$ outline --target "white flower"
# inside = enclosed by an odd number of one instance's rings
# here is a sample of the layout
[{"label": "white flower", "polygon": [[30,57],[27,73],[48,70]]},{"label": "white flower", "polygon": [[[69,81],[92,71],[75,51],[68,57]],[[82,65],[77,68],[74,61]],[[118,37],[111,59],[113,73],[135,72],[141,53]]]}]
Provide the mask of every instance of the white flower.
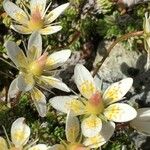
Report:
[{"label": "white flower", "polygon": [[85,138],[83,144],[88,147],[91,148],[98,148],[100,147],[109,141],[109,140],[113,134],[115,129],[115,123],[110,121],[106,122],[104,122],[101,130],[100,133],[99,132],[96,136],[92,137],[89,137]]},{"label": "white flower", "polygon": [[81,142],[82,139],[80,139],[78,140],[80,133],[80,127],[78,118],[74,116],[69,112],[68,111],[66,122],[66,130],[65,128],[66,137],[67,141],[62,140],[62,144],[57,144],[51,147],[49,150],[90,150],[89,148],[84,146]]},{"label": "white flower", "polygon": [[[109,140],[113,134],[115,129],[115,124],[113,122],[109,122],[109,121],[104,123],[104,126],[103,126],[101,131],[97,135],[93,137],[81,138],[80,127],[78,118],[74,116],[74,115],[69,112],[67,115],[66,124],[66,128],[65,133],[66,131],[66,137],[67,141],[65,141],[63,140],[62,144],[57,144],[51,147],[49,150],[68,150],[90,150],[92,148],[99,148]],[[109,133],[108,131],[109,129]]]},{"label": "white flower", "polygon": [[11,129],[11,144],[8,140],[9,147],[8,148],[7,143],[4,138],[0,137],[0,150],[22,150],[26,147],[30,147],[28,148],[26,149],[28,150],[35,150],[36,147],[39,150],[48,150],[48,147],[44,144],[39,144],[32,146],[27,145],[27,143],[29,140],[30,132],[31,132],[29,127],[25,122],[25,118],[21,117],[22,118],[19,118],[15,121],[13,123]]},{"label": "white flower", "polygon": [[36,86],[37,84],[43,86],[47,88],[53,87],[64,91],[69,92],[70,90],[61,80],[57,79],[52,76],[47,76],[45,75],[45,71],[49,71],[55,69],[60,66],[64,64],[69,57],[72,51],[68,50],[62,50],[58,52],[56,52],[48,56],[48,53],[43,53],[42,55],[42,42],[41,35],[37,32],[33,32],[30,37],[29,40],[28,45],[28,49],[26,52],[26,56],[24,53],[14,42],[10,41],[8,41],[5,45],[9,57],[15,64],[20,72],[16,79],[13,80],[11,84],[9,89],[8,96],[9,99],[13,97],[14,96],[16,91],[19,90],[24,92],[28,92],[28,90],[31,94],[32,99],[38,111],[40,116],[43,117],[46,115],[46,100],[45,96]]},{"label": "white flower", "polygon": [[31,0],[30,3],[30,14],[29,14],[27,9],[24,5],[24,10],[19,7],[15,4],[8,0],[4,0],[3,5],[4,9],[9,16],[14,19],[16,23],[11,26],[11,28],[18,32],[22,34],[30,34],[35,31],[39,31],[39,33],[44,35],[56,33],[63,28],[59,25],[53,25],[52,22],[57,19],[57,18],[69,5],[69,3],[64,4],[58,7],[46,14],[48,9],[50,5],[46,8],[46,0]]},{"label": "white flower", "polygon": [[123,97],[128,91],[131,87],[133,82],[133,78],[127,78],[120,81],[112,84],[103,94],[99,91],[98,92],[98,88],[94,82],[94,80],[92,76],[88,70],[82,65],[78,64],[75,68],[74,74],[75,80],[75,82],[79,90],[83,97],[71,96],[58,96],[51,99],[50,100],[51,105],[56,109],[65,113],[66,113],[70,110],[73,111],[74,115],[84,115],[83,122],[82,120],[81,126],[82,132],[85,137],[91,137],[95,136],[101,131],[102,127],[102,120],[107,120],[117,122],[126,122],[131,120],[135,118],[137,114],[136,110],[132,107],[127,104],[119,103],[115,103],[117,102],[123,98]]},{"label": "white flower", "polygon": [[138,131],[139,132],[147,135],[150,136],[150,108],[141,108],[137,110],[137,117],[133,120],[130,122],[131,127],[132,127]]}]

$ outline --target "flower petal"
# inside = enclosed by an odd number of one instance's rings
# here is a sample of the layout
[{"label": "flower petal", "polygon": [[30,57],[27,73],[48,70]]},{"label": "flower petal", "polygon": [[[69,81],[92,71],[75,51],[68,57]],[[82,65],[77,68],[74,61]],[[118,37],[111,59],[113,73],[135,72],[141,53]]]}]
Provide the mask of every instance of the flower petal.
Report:
[{"label": "flower petal", "polygon": [[150,134],[150,108],[141,108],[137,110],[137,117],[133,120],[130,122],[131,127],[135,128],[138,132],[145,134],[149,136]]},{"label": "flower petal", "polygon": [[17,46],[15,42],[9,41],[5,43],[5,46],[7,50],[7,53],[10,59],[14,62],[17,67],[23,67],[23,68],[27,66],[27,61],[25,56],[22,50]]},{"label": "flower petal", "polygon": [[84,145],[89,147],[92,148],[97,148],[103,145],[110,139],[114,132],[115,128],[115,124],[112,122],[104,122],[102,126],[102,128],[99,134],[93,137],[87,138],[85,139],[83,143]]},{"label": "flower petal", "polygon": [[68,59],[70,57],[71,53],[71,51],[69,50],[62,50],[57,52],[56,52],[52,54],[47,58],[46,67],[47,70],[51,70],[63,65]]},{"label": "flower petal", "polygon": [[33,14],[38,8],[39,13],[40,11],[40,13],[42,17],[45,11],[46,5],[46,0],[31,0],[30,2],[30,6],[31,14]]},{"label": "flower petal", "polygon": [[136,110],[134,108],[127,104],[119,103],[114,103],[116,104],[112,104],[105,109],[104,114],[108,120],[111,120],[115,122],[126,122],[131,120],[135,118],[137,114]]},{"label": "flower petal", "polygon": [[66,135],[67,141],[74,143],[75,143],[77,138],[79,135],[80,125],[79,127],[79,122],[78,118],[74,116],[69,112],[67,115],[66,123],[66,127],[65,132],[66,130]]},{"label": "flower petal", "polygon": [[45,16],[46,18],[45,19],[48,24],[52,22],[58,18],[62,12],[66,11],[65,10],[69,5],[69,3],[64,3],[66,4],[63,4],[52,10],[50,13]]},{"label": "flower petal", "polygon": [[150,20],[149,22],[150,18],[148,12],[146,12],[145,15],[144,23],[143,28],[144,28],[144,32],[149,34],[150,32]]},{"label": "flower petal", "polygon": [[32,32],[30,29],[22,25],[11,25],[10,27],[15,31],[21,34],[31,34]]},{"label": "flower petal", "polygon": [[31,97],[36,107],[38,112],[41,117],[45,117],[47,112],[46,102],[46,98],[44,94],[38,89],[34,87],[32,90],[31,92],[30,90],[31,96]]},{"label": "flower petal", "polygon": [[99,118],[95,115],[91,115],[91,116],[87,118],[82,121],[81,126],[82,132],[85,137],[91,137],[95,136],[101,131],[102,127],[102,122],[100,118]]},{"label": "flower petal", "polygon": [[34,146],[33,146],[27,150],[48,150],[48,147],[44,144],[38,144]]},{"label": "flower petal", "polygon": [[12,18],[17,21],[21,24],[22,24],[26,25],[28,21],[28,17],[24,11],[16,5],[10,1],[9,0],[5,0],[3,3],[3,7],[7,14]]},{"label": "flower petal", "polygon": [[[73,113],[78,114],[79,114],[84,110],[80,108],[82,108],[81,105],[84,105],[79,101],[77,99],[78,97],[73,95],[71,96],[57,96],[50,99],[49,101],[52,106],[53,107],[57,110],[65,113],[68,113],[70,110],[70,108],[72,112],[73,110]],[[76,103],[74,102],[77,101]]]},{"label": "flower petal", "polygon": [[84,97],[88,99],[91,98],[92,95],[96,92],[96,88],[94,82],[94,80],[92,76],[88,70],[82,65],[80,64],[78,64],[75,66],[74,73],[75,82],[80,92]]},{"label": "flower petal", "polygon": [[58,89],[66,92],[70,92],[70,90],[68,86],[60,80],[52,77],[50,76],[41,76],[39,79],[41,83],[42,84],[48,88],[50,88],[50,86]]},{"label": "flower petal", "polygon": [[10,102],[12,98],[13,99],[16,98],[19,93],[19,90],[17,84],[18,84],[18,80],[16,77],[11,83],[9,87],[8,94],[8,99],[7,97],[8,101],[7,99],[9,105]]},{"label": "flower petal", "polygon": [[15,121],[13,123],[11,129],[11,137],[12,141],[16,148],[22,147],[23,146],[28,142],[30,134],[30,129],[28,125],[26,124],[25,124],[24,120],[25,122],[25,118],[21,117],[22,118],[19,118]]},{"label": "flower petal", "polygon": [[133,83],[133,79],[131,78],[128,78],[124,79],[118,82],[114,83],[106,89],[106,90],[103,95],[103,101],[104,101],[106,105],[108,105],[112,103],[116,102],[122,99],[124,95],[128,92],[131,87]]},{"label": "flower petal", "polygon": [[37,32],[33,32],[30,37],[28,42],[28,46],[27,57],[29,60],[33,61],[40,57],[42,53],[42,40],[41,35]]},{"label": "flower petal", "polygon": [[5,139],[1,137],[0,138],[0,150],[8,150],[8,147]]},{"label": "flower petal", "polygon": [[35,83],[34,78],[33,80],[33,75],[31,74],[27,74],[21,73],[21,75],[20,73],[18,77],[18,81],[17,85],[19,90],[21,91],[25,91],[26,92],[32,89]]},{"label": "flower petal", "polygon": [[44,35],[48,35],[53,34],[61,30],[62,28],[63,27],[58,25],[54,26],[52,26],[50,25],[46,27],[40,30],[39,29],[40,34]]}]

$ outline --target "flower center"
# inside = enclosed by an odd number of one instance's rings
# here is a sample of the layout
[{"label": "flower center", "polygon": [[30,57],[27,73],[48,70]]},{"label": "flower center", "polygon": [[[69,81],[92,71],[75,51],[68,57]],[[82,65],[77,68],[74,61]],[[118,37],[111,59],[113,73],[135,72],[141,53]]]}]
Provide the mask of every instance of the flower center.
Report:
[{"label": "flower center", "polygon": [[40,76],[41,75],[43,71],[42,67],[40,67],[38,63],[36,61],[32,62],[29,66],[29,72],[36,76]]},{"label": "flower center", "polygon": [[44,54],[40,56],[37,60],[32,62],[29,66],[29,71],[28,69],[29,73],[31,73],[36,76],[40,76],[43,72],[43,70],[45,66],[47,59],[47,57],[48,53],[44,53]]},{"label": "flower center", "polygon": [[85,103],[85,107],[87,115],[88,114],[92,114],[97,115],[103,112],[104,108],[104,105],[102,100],[101,95],[99,92],[95,92],[97,93],[93,94],[91,98],[86,102]]},{"label": "flower center", "polygon": [[42,29],[42,28],[44,25],[44,21],[41,16],[41,14],[38,8],[35,9],[35,10],[31,15],[30,21],[28,23],[28,28],[32,31],[36,31]]}]

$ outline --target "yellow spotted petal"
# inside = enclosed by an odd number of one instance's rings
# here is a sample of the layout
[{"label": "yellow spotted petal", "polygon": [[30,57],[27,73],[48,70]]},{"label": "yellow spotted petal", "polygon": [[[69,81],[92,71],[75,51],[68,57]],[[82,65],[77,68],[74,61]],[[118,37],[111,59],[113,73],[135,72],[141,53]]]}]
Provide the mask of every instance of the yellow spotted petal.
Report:
[{"label": "yellow spotted petal", "polygon": [[30,61],[33,61],[37,59],[41,56],[42,52],[42,39],[41,35],[37,32],[33,32],[29,38],[28,44],[27,57]]},{"label": "yellow spotted petal", "polygon": [[32,14],[38,9],[42,17],[45,11],[46,5],[46,0],[31,0],[30,2],[30,6],[31,14]]},{"label": "yellow spotted petal", "polygon": [[101,131],[102,127],[102,122],[100,118],[99,118],[95,115],[91,115],[91,116],[87,118],[82,121],[81,126],[82,132],[85,137],[91,137],[95,136]]},{"label": "yellow spotted petal", "polygon": [[27,150],[48,150],[48,147],[44,144],[38,144],[34,146],[33,146]]},{"label": "yellow spotted petal", "polygon": [[132,127],[138,131],[139,132],[144,134],[148,136],[150,136],[150,108],[141,108],[137,110],[137,117],[133,120],[130,122],[131,127]]},{"label": "yellow spotted petal", "polygon": [[31,93],[31,97],[36,107],[38,112],[41,117],[45,117],[47,112],[46,102],[46,98],[44,94],[38,89],[34,87],[30,92]]},{"label": "yellow spotted petal", "polygon": [[8,147],[5,139],[1,137],[0,138],[0,150],[8,150]]},{"label": "yellow spotted petal", "polygon": [[19,69],[21,67],[24,68],[28,65],[27,60],[22,50],[17,46],[15,42],[9,41],[5,43],[5,46],[7,50],[7,53],[9,57],[15,64]]},{"label": "yellow spotted petal", "polygon": [[81,101],[74,99],[73,100],[66,102],[66,106],[65,107],[72,111],[72,112],[75,116],[85,114],[85,106]]},{"label": "yellow spotted petal", "polygon": [[22,91],[27,91],[31,90],[34,86],[35,82],[33,78],[33,75],[31,74],[27,74],[21,73],[20,75],[19,73],[17,85],[19,90]]},{"label": "yellow spotted petal", "polygon": [[22,118],[19,118],[15,121],[13,123],[11,129],[11,137],[12,141],[16,148],[22,147],[23,146],[28,142],[30,134],[30,130],[29,126],[25,124],[25,118],[21,117]]},{"label": "yellow spotted petal", "polygon": [[84,145],[89,147],[92,148],[97,148],[103,145],[110,139],[114,132],[115,128],[115,124],[112,122],[104,122],[102,126],[102,128],[99,134],[93,137],[86,138],[83,143]]},{"label": "yellow spotted petal", "polygon": [[92,97],[91,96],[97,91],[94,81],[94,80],[92,76],[88,70],[82,65],[81,64],[77,64],[75,67],[74,72],[74,76],[75,82],[80,92],[84,97],[88,99]]},{"label": "yellow spotted petal", "polygon": [[24,11],[16,5],[10,1],[8,0],[4,0],[3,5],[3,7],[7,14],[12,18],[21,24],[22,24],[26,25],[28,21],[28,17]]},{"label": "yellow spotted petal", "polygon": [[69,112],[67,115],[66,124],[66,130],[65,128],[66,132],[66,136],[67,140],[68,141],[73,143],[77,141],[76,140],[79,135],[80,125],[79,127],[79,122],[78,118],[74,116]]},{"label": "yellow spotted petal", "polygon": [[39,84],[43,84],[44,86],[48,88],[53,87],[66,92],[70,92],[70,90],[68,86],[60,80],[52,77],[53,76],[41,76],[39,79]]},{"label": "yellow spotted petal", "polygon": [[127,104],[119,103],[114,103],[116,104],[112,104],[105,109],[104,113],[105,117],[109,120],[111,120],[115,122],[126,122],[131,120],[135,118],[137,114],[136,110],[134,108]]},{"label": "yellow spotted petal", "polygon": [[65,11],[65,10],[69,5],[69,3],[65,3],[67,4],[63,4],[54,9],[48,14],[44,17],[47,17],[45,19],[47,23],[48,24],[52,22],[58,18],[63,11]]},{"label": "yellow spotted petal", "polygon": [[63,27],[58,25],[54,26],[49,25],[49,26],[46,27],[40,30],[39,31],[40,34],[45,35],[53,34],[61,30],[62,28]]},{"label": "yellow spotted petal", "polygon": [[10,28],[11,28],[15,31],[21,34],[31,34],[32,32],[30,29],[22,25],[11,25]]},{"label": "yellow spotted petal", "polygon": [[83,103],[76,99],[79,97],[72,95],[74,96],[57,96],[53,98],[52,97],[49,101],[52,106],[53,107],[58,110],[62,112],[67,113],[71,110],[74,114],[75,115],[80,115],[84,113],[84,107]]},{"label": "yellow spotted petal", "polygon": [[133,79],[131,78],[127,78],[125,79],[124,79],[118,82],[114,83],[106,89],[106,90],[103,95],[103,100],[106,105],[108,105],[112,103],[116,102],[122,99],[124,95],[128,92],[131,87],[133,83]]},{"label": "yellow spotted petal", "polygon": [[55,69],[60,66],[61,66],[67,61],[71,54],[71,51],[68,49],[64,50],[63,50],[56,52],[52,53],[47,59],[46,65],[46,69],[49,70]]}]

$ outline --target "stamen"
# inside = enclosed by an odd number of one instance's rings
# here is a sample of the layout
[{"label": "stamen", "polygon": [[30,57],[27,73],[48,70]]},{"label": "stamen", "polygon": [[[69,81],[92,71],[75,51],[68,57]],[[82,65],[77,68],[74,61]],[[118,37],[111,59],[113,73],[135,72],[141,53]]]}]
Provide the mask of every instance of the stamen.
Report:
[{"label": "stamen", "polygon": [[69,88],[72,93],[79,97],[79,96],[82,97],[80,95],[75,92],[75,91],[70,88]]},{"label": "stamen", "polygon": [[45,66],[48,55],[48,53],[46,52],[44,53],[38,58],[37,63],[38,63],[40,67],[44,67]]},{"label": "stamen", "polygon": [[8,144],[11,149],[11,142],[6,131],[5,127],[3,125],[2,127],[3,129],[6,137],[7,139]]},{"label": "stamen", "polygon": [[47,52],[50,46],[48,45],[44,51],[44,53]]},{"label": "stamen", "polygon": [[23,148],[24,150],[28,150],[31,146],[35,145],[39,139],[36,139],[36,140],[32,142]]},{"label": "stamen", "polygon": [[27,52],[28,51],[25,43],[23,39],[24,39],[22,35],[22,40],[23,46],[25,50],[26,54]]},{"label": "stamen", "polygon": [[42,16],[42,20],[43,19],[49,8],[52,3],[51,1],[45,10]]},{"label": "stamen", "polygon": [[62,22],[55,22],[50,24],[52,25],[50,26],[57,25],[58,25]]},{"label": "stamen", "polygon": [[66,142],[59,137],[58,137],[64,146],[67,147],[68,145]]},{"label": "stamen", "polygon": [[27,15],[29,20],[30,18],[30,13],[29,15],[27,8],[26,10],[27,5],[26,7],[25,4],[23,0],[21,0],[21,4],[23,8],[23,9]]},{"label": "stamen", "polygon": [[6,60],[4,58],[0,58],[0,60],[1,60],[10,66],[16,69],[17,69],[17,67],[10,63]]}]

